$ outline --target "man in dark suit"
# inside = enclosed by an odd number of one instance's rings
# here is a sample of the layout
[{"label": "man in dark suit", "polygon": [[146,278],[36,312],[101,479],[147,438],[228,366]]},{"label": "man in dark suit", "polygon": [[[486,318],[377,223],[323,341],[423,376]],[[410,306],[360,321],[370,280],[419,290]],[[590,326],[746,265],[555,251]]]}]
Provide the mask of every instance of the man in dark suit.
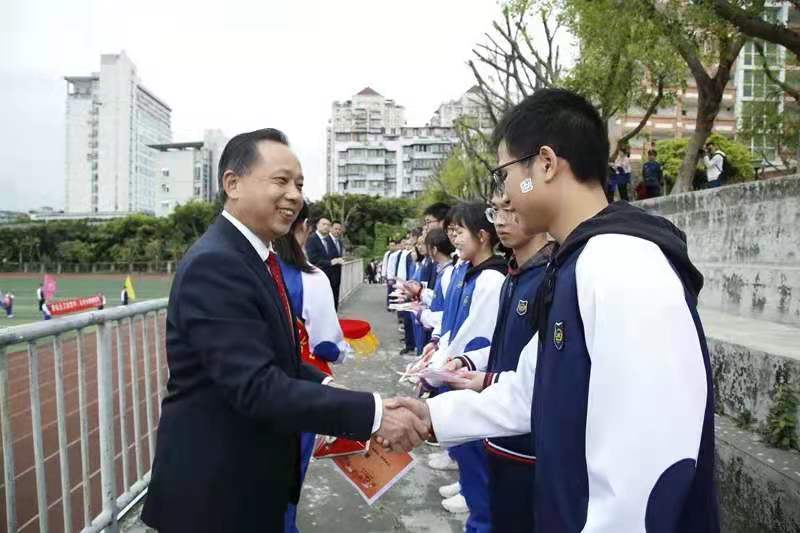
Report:
[{"label": "man in dark suit", "polygon": [[342,262],[333,266],[331,282],[334,295],[336,307],[338,311],[338,305],[340,290],[342,269],[345,253],[343,240],[344,232],[344,225],[339,221],[333,220],[329,238],[334,258],[341,258]]},{"label": "man in dark suit", "polygon": [[331,221],[325,217],[321,217],[317,222],[316,227],[316,231],[310,235],[306,242],[306,252],[310,262],[324,272],[328,278],[334,295],[334,303],[337,310],[338,310],[339,287],[341,278],[341,265],[343,261],[341,254],[337,248],[336,244],[331,237]]},{"label": "man in dark suit", "polygon": [[282,276],[269,243],[287,232],[302,206],[302,168],[279,130],[265,129],[234,136],[223,151],[219,164],[220,190],[225,210],[182,259],[172,284],[167,317],[167,352],[170,375],[163,404],[150,486],[142,515],[144,522],[162,533],[184,532],[201,533],[283,531],[283,515],[289,502],[297,503],[300,489],[299,432],[367,439],[373,434],[389,440],[393,449],[409,449],[426,435],[426,427],[409,411],[394,408],[396,400],[382,401],[379,395],[326,386],[326,376],[300,360],[292,313]]}]

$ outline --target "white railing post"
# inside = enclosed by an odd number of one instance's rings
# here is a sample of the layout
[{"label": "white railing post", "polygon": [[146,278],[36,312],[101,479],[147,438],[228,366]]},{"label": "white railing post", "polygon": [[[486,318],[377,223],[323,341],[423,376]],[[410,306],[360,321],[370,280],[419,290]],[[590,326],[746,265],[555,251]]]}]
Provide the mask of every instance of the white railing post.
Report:
[{"label": "white railing post", "polygon": [[105,530],[110,533],[116,533],[119,529],[117,520],[116,489],[114,432],[113,423],[114,419],[113,406],[114,401],[113,392],[113,365],[111,343],[111,322],[99,323],[96,330],[97,350],[97,373],[100,451],[101,475],[101,496],[103,512],[110,516],[110,523]]},{"label": "white railing post", "polygon": [[46,491],[46,481],[41,416],[41,407],[39,391],[39,372],[38,353],[33,341],[28,343],[29,375],[32,433],[33,438],[34,458],[38,511],[39,531],[48,532],[48,511]]},{"label": "white railing post", "polygon": [[9,398],[8,365],[6,349],[0,346],[0,418],[2,435],[6,513],[7,532],[16,532],[16,526],[15,473],[13,446],[13,434],[11,426],[11,418]]},{"label": "white railing post", "polygon": [[[149,402],[154,400],[151,364],[156,364],[156,388],[162,389],[161,370],[162,338],[159,328],[159,313],[167,307],[166,298],[7,328],[0,330],[0,427],[3,461],[3,491],[5,495],[5,531],[16,532],[19,528],[19,498],[31,503],[35,500],[39,512],[29,519],[26,509],[25,528],[45,532],[50,531],[48,509],[59,504],[48,501],[48,495],[55,500],[59,484],[62,497],[63,521],[52,527],[72,533],[74,515],[71,497],[71,490],[82,491],[82,533],[119,532],[119,512],[145,491],[151,477],[142,460],[141,440],[147,438],[150,451],[154,447],[157,412],[153,412]],[[32,448],[35,483],[15,484],[18,468],[15,464],[14,437],[11,421],[25,406],[11,403],[10,378],[17,378],[9,363],[9,346],[27,345],[27,352],[13,353],[14,360],[28,365],[13,368],[27,373],[28,396],[32,430],[24,445]],[[80,480],[70,480],[70,467],[76,468],[74,457],[69,457],[70,448],[65,387],[69,384],[64,361],[67,342],[76,348],[80,461]],[[97,369],[98,436],[90,438],[91,415],[89,381],[96,374],[90,366],[84,334],[87,327],[96,327]],[[40,376],[42,358],[49,350],[39,350],[36,343],[45,339],[52,343],[54,372],[55,414],[42,404],[42,394],[47,392]],[[125,425],[127,403],[126,388],[131,385],[136,457],[136,477],[129,484],[128,431]],[[114,409],[118,404],[120,411],[120,446],[123,451],[123,489],[117,495],[116,448]],[[44,427],[56,426],[58,440],[57,459],[44,457],[51,451],[52,443],[45,449]],[[135,316],[142,316],[142,351],[137,353],[138,333]],[[145,401],[147,413],[147,437],[141,427],[141,400]],[[99,451],[100,460],[99,479],[90,460]],[[98,492],[99,485],[102,509],[92,504],[92,495]],[[141,364],[144,368],[144,399],[139,389]],[[130,354],[124,352],[125,329],[129,331]],[[113,329],[117,329],[116,354],[112,348]],[[130,360],[131,372],[128,377],[124,364]],[[151,312],[154,334],[149,333]],[[119,391],[114,391],[115,381],[119,380]],[[124,327],[124,320],[129,320],[128,329]],[[115,356],[118,372],[114,372]]]},{"label": "white railing post", "polygon": [[72,533],[72,519],[70,489],[68,442],[66,427],[66,422],[63,374],[63,349],[60,335],[55,335],[53,339],[56,398],[57,422],[61,486],[63,517],[64,529],[65,533]]}]

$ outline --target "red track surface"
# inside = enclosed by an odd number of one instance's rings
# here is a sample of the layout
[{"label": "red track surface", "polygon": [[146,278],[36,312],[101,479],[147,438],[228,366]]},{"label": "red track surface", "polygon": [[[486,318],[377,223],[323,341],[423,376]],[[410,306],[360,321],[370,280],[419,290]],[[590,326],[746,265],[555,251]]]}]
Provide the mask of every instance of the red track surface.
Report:
[{"label": "red track surface", "polygon": [[[8,364],[11,424],[14,442],[16,505],[17,526],[21,532],[30,533],[39,531],[30,401],[28,355],[26,350],[8,354]],[[51,337],[38,344],[41,415],[45,462],[49,533],[63,532],[63,517],[55,391],[55,371]],[[82,489],[77,361],[77,342],[74,338],[63,342],[63,375],[73,531],[78,532],[84,525],[83,494]],[[100,458],[98,424],[96,335],[92,332],[84,335],[87,410],[89,435],[90,517],[94,518],[102,510],[100,496]],[[132,384],[129,349],[128,327],[126,322],[120,329],[122,335],[125,382],[125,415],[126,437],[125,450],[128,462],[129,485],[137,480],[133,417]],[[149,453],[145,399],[144,360],[141,333],[141,323],[137,321],[135,340],[137,354],[139,407],[140,413],[142,474],[150,469],[151,458]],[[122,470],[122,448],[120,442],[119,393],[116,328],[112,337],[113,362],[115,455],[117,495],[124,493]],[[152,423],[155,431],[160,410],[156,380],[156,356],[152,315],[148,319]],[[164,323],[163,316],[160,323],[162,387],[167,379]],[[5,487],[0,474],[0,530],[5,530],[6,522]]]}]

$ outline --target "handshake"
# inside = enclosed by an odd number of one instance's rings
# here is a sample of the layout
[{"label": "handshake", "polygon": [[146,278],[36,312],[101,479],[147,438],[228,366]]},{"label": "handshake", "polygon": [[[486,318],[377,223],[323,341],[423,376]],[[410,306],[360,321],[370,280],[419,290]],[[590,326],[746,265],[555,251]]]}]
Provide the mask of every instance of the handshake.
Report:
[{"label": "handshake", "polygon": [[383,405],[383,411],[380,428],[375,434],[376,440],[379,444],[396,452],[404,451],[409,452],[433,436],[433,430],[428,405],[424,401],[405,397],[398,397],[384,400]]}]

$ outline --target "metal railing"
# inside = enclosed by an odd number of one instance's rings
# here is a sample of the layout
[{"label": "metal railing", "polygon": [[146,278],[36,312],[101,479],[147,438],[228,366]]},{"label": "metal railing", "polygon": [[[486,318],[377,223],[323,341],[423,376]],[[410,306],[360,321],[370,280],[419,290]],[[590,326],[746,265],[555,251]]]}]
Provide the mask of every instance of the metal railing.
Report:
[{"label": "metal railing", "polygon": [[[77,524],[83,524],[80,530],[85,533],[102,531],[117,532],[119,513],[139,496],[149,483],[149,465],[153,457],[156,427],[165,384],[162,374],[166,369],[162,331],[167,298],[0,330],[0,416],[4,471],[6,530],[13,533],[38,520],[39,532],[61,531],[71,533]],[[12,419],[26,416],[27,410],[19,411],[20,384],[26,382],[22,363],[26,358],[28,369],[27,375],[35,480],[35,507],[18,521],[18,513],[21,503],[33,508],[30,484],[23,493],[17,491],[17,483],[24,475],[15,477],[14,433],[12,429]],[[44,421],[40,391],[54,385],[59,475],[49,476],[60,480],[60,498],[49,502],[48,495],[57,493],[59,487],[47,486],[48,458],[46,454],[54,443],[43,438],[43,422],[51,431],[52,409],[45,410],[50,419]],[[69,449],[68,428],[69,415],[66,398],[74,389],[64,393],[68,378],[77,382],[81,482],[75,484],[71,478]],[[97,404],[97,436],[90,438],[90,396],[93,392],[87,384],[92,340],[86,328],[94,328],[96,352]],[[93,515],[91,505],[96,473],[91,471],[90,456],[96,456],[99,448],[99,474],[100,512]],[[65,347],[76,356],[76,372],[65,375]],[[62,524],[48,524],[49,515],[60,501]],[[84,509],[72,510],[73,494],[80,487]],[[128,433],[128,400],[126,392],[130,386],[133,444]],[[143,435],[141,420],[141,403],[145,404],[147,434]],[[115,436],[115,402],[119,409],[119,441]],[[47,364],[54,364],[53,382],[48,381],[45,370]],[[140,398],[140,365],[144,374],[144,399]],[[10,347],[21,344],[27,348],[27,358],[24,349],[9,354]],[[153,396],[151,375],[154,371],[157,400]],[[117,473],[118,465],[123,473],[120,485]],[[129,459],[131,446],[135,463],[131,465]],[[145,438],[148,462],[144,457]],[[42,361],[49,354],[53,361]],[[75,510],[82,515],[73,519]],[[29,436],[23,435],[17,442],[21,442]],[[17,449],[24,451],[24,441]],[[116,350],[111,344],[116,339]],[[55,459],[49,465],[55,468]]]},{"label": "metal railing", "polygon": [[340,289],[340,302],[344,301],[364,282],[364,272],[363,259],[362,258],[345,261],[342,266]]}]

